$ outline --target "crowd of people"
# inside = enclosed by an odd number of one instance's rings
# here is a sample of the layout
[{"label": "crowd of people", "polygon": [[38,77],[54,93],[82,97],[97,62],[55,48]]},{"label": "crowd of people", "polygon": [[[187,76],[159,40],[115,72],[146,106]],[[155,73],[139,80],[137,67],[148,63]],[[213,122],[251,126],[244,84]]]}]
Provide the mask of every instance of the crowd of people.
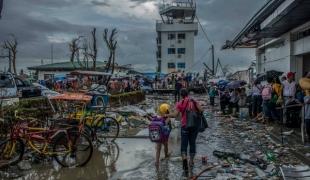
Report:
[{"label": "crowd of people", "polygon": [[[70,92],[74,92],[82,90],[90,90],[94,84],[105,85],[103,86],[107,85],[105,83],[100,81],[100,79],[87,76],[86,76],[82,78],[66,78],[68,77],[61,79],[51,79],[43,80],[39,82],[41,85],[45,86],[50,89],[59,92],[69,91]],[[140,89],[140,85],[143,84],[148,83],[147,80],[140,78],[115,78],[110,80],[107,86],[107,90],[111,93],[118,93],[135,91]]]},{"label": "crowd of people", "polygon": [[177,73],[179,74],[169,74],[164,77],[160,78],[157,75],[155,78],[152,85],[153,89],[174,89],[177,82],[182,84],[182,87],[185,88],[196,86],[200,86],[203,85],[203,80],[200,76],[199,78],[199,73],[195,74],[189,74],[191,73],[186,74],[182,73]]},{"label": "crowd of people", "polygon": [[[242,85],[238,88],[229,89],[227,84],[224,88],[214,84],[208,87],[208,93],[210,101],[210,106],[215,106],[215,98],[219,95],[220,103],[221,113],[243,118],[249,117],[255,119],[260,122],[265,123],[272,121],[284,122],[293,121],[293,124],[297,122],[302,106],[306,112],[304,116],[309,140],[310,142],[310,72],[305,75],[299,82],[295,82],[295,74],[291,72],[280,78],[277,76],[266,76],[266,82],[262,82],[257,79],[252,84]],[[183,168],[185,177],[194,168],[194,160],[196,153],[196,141],[199,131],[196,125],[190,126],[191,119],[195,117],[193,122],[198,122],[198,116],[191,116],[194,114],[203,112],[203,109],[197,101],[189,96],[188,90],[184,88],[178,79],[175,84],[176,90],[176,103],[174,110],[171,110],[169,104],[162,104],[159,108],[159,116],[152,120],[150,131],[150,136],[162,134],[159,132],[167,132],[157,141],[151,140],[156,143],[156,159],[155,163],[157,170],[159,167],[161,147],[164,146],[165,158],[169,157],[169,153],[168,142],[171,129],[170,118],[181,117],[181,151]],[[159,121],[163,127],[157,133],[152,133],[155,128]],[[296,107],[296,114],[290,115],[290,110]],[[178,98],[179,94],[182,98]]]},{"label": "crowd of people", "polygon": [[[267,76],[265,82],[262,82],[256,79],[252,84],[234,89],[221,89],[216,87],[216,85],[211,85],[209,92],[210,105],[214,107],[214,100],[215,96],[219,95],[221,113],[226,114],[230,114],[235,117],[248,115],[251,118],[263,123],[267,123],[272,121],[277,122],[284,123],[289,127],[300,127],[301,120],[301,111],[304,105],[305,114],[304,115],[307,132],[310,142],[310,98],[309,89],[302,88],[299,82],[296,82],[294,72],[290,72],[281,77],[275,76]],[[310,78],[310,73],[308,73],[302,78]]]}]

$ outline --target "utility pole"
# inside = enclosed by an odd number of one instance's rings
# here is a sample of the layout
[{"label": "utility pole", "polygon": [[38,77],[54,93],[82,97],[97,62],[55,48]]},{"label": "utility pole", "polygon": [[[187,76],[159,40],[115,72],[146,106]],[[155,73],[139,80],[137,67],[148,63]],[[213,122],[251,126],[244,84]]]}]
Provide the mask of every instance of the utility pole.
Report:
[{"label": "utility pole", "polygon": [[212,74],[214,77],[215,73],[215,63],[214,50],[214,46],[212,43],[211,47],[212,61]]},{"label": "utility pole", "polygon": [[53,50],[54,52],[53,46],[53,42],[51,45],[51,64],[53,64],[53,58],[54,60],[53,53],[54,53]]}]

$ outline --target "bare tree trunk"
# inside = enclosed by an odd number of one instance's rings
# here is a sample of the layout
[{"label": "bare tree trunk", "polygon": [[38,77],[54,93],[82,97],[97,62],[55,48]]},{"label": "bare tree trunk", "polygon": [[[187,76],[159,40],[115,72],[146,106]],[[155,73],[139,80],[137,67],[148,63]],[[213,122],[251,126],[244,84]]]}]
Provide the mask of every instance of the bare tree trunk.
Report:
[{"label": "bare tree trunk", "polygon": [[12,51],[8,50],[8,55],[9,63],[9,67],[8,72],[10,72],[11,74],[12,70],[12,63],[11,56],[11,52]]},{"label": "bare tree trunk", "polygon": [[12,59],[12,63],[14,74],[17,74],[16,63],[16,52],[13,52]]},{"label": "bare tree trunk", "polygon": [[[103,35],[105,43],[109,50],[109,57],[108,61],[106,65],[106,72],[109,72],[111,69],[111,74],[113,75],[115,67],[115,54],[117,45],[117,41],[115,39],[116,33],[117,35],[117,30],[115,29],[112,30],[110,36],[108,36],[108,29],[105,29]],[[111,76],[110,75],[106,82],[106,84],[107,86],[110,80]]]},{"label": "bare tree trunk", "polygon": [[96,33],[96,29],[95,27],[91,33],[92,35],[93,48],[92,46],[93,49],[91,50],[93,51],[92,55],[93,65],[93,69],[96,70],[97,54],[97,44]]},{"label": "bare tree trunk", "polygon": [[[17,74],[16,66],[17,50],[18,43],[14,35],[12,35],[12,38],[14,38],[10,41],[8,40],[4,42],[3,48],[8,50],[9,56],[8,54],[9,62],[9,71],[11,72],[13,67],[13,70],[14,74]],[[12,68],[11,66],[12,64]]]},{"label": "bare tree trunk", "polygon": [[74,62],[75,52],[73,51],[71,51],[70,60],[70,62]]},{"label": "bare tree trunk", "polygon": [[115,58],[115,53],[117,42],[116,40],[115,42],[115,37],[117,33],[117,30],[115,29],[112,30],[110,36],[108,34],[108,29],[105,29],[103,35],[105,43],[109,50],[109,57],[108,61],[106,65],[106,72],[108,72],[112,69],[111,68],[112,65],[113,74],[114,70]]},{"label": "bare tree trunk", "polygon": [[72,40],[69,44],[69,49],[71,53],[70,58],[70,62],[72,62],[73,63],[75,58],[79,56],[79,55],[76,54],[80,52],[77,52],[80,50],[79,43],[81,36],[80,36],[77,38],[72,39]]}]

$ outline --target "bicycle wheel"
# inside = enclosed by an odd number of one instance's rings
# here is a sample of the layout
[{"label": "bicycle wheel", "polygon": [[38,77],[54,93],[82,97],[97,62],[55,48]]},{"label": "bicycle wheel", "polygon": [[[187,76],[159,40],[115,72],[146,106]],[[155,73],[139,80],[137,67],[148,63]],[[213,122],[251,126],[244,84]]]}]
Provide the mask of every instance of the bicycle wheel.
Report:
[{"label": "bicycle wheel", "polygon": [[83,166],[87,164],[91,158],[93,152],[93,148],[92,143],[88,136],[82,133],[80,133],[76,131],[72,132],[68,132],[68,134],[63,136],[59,136],[55,141],[53,149],[53,151],[55,155],[54,157],[57,162],[64,167],[79,167]]},{"label": "bicycle wheel", "polygon": [[118,159],[119,157],[120,149],[119,151],[119,146],[114,142],[109,142],[105,145],[106,147],[106,151],[103,152],[104,154],[103,158],[105,162],[105,165],[108,167],[112,166]]},{"label": "bicycle wheel", "polygon": [[0,168],[3,168],[9,166],[15,165],[19,163],[22,160],[24,152],[24,144],[22,140],[20,139],[7,139],[0,144]]},{"label": "bicycle wheel", "polygon": [[112,117],[105,117],[98,121],[95,127],[95,131],[97,139],[100,143],[102,143],[106,141],[106,140],[113,141],[118,137],[119,133],[119,124],[116,119],[115,119]]},{"label": "bicycle wheel", "polygon": [[83,132],[92,140],[90,141],[94,141],[95,140],[95,136],[94,129],[87,125],[85,125],[84,128]]}]

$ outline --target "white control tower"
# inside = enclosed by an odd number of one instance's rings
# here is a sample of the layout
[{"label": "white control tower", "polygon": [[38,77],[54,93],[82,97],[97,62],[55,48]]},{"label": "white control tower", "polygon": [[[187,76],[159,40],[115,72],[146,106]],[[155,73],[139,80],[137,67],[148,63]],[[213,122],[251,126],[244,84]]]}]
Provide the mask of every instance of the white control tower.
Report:
[{"label": "white control tower", "polygon": [[194,59],[194,38],[198,32],[198,25],[195,21],[196,9],[196,3],[192,0],[174,0],[169,2],[165,1],[163,3],[160,7],[160,11],[161,19],[156,22],[157,39],[157,51],[156,53],[158,65],[157,67],[157,71],[162,73],[183,72],[190,72],[193,65]]}]

